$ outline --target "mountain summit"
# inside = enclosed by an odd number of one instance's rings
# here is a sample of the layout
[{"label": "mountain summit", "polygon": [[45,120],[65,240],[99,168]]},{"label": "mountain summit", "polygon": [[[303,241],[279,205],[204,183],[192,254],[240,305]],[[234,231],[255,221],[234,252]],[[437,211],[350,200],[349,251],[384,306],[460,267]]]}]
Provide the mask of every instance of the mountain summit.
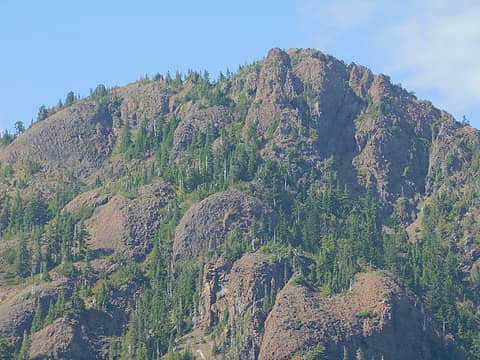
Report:
[{"label": "mountain summit", "polygon": [[107,89],[101,84],[86,99],[69,98],[65,105],[41,109],[38,121],[14,138],[3,136],[0,159],[0,358],[39,359],[367,359],[480,359],[479,339],[480,233],[480,132],[389,81],[388,76],[373,74],[367,67],[345,63],[314,49],[270,49],[265,59],[210,80],[208,73],[159,74],[122,87]]}]

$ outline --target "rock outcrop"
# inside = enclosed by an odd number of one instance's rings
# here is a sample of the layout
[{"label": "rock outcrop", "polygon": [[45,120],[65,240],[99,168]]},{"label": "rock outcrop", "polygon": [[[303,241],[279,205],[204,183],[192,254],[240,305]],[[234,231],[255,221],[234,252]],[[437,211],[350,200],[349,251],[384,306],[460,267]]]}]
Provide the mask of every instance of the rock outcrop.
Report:
[{"label": "rock outcrop", "polygon": [[58,112],[45,120],[36,123],[22,135],[0,153],[0,160],[3,165],[11,163],[30,161],[39,161],[48,168],[67,167],[71,170],[76,169],[90,174],[93,169],[101,166],[107,157],[111,155],[114,142],[112,130],[112,117],[107,107],[88,102],[81,102]]},{"label": "rock outcrop", "polygon": [[200,319],[200,323],[206,330],[221,326],[222,334],[217,345],[232,355],[244,359],[257,358],[259,352],[263,334],[265,320],[273,304],[276,294],[286,283],[291,273],[290,265],[284,260],[277,260],[268,255],[259,253],[247,253],[232,264],[222,259],[206,264],[204,272],[202,302],[203,300],[203,315]]},{"label": "rock outcrop", "polygon": [[30,285],[26,287],[24,286],[15,288],[2,292],[0,306],[0,335],[11,341],[13,344],[18,344],[21,340],[25,331],[29,331],[33,319],[37,301],[41,303],[42,308],[45,314],[51,304],[55,302],[60,292],[63,291],[68,294],[71,290],[67,278],[61,277],[51,282]]},{"label": "rock outcrop", "polygon": [[187,149],[194,139],[200,135],[213,137],[215,138],[219,135],[221,130],[231,124],[233,120],[233,116],[230,110],[225,106],[215,106],[207,108],[200,108],[197,104],[187,103],[179,109],[177,116],[182,120],[175,131],[172,149],[172,156],[175,160]]},{"label": "rock outcrop", "polygon": [[77,320],[66,316],[58,319],[48,326],[33,335],[31,339],[30,354],[30,358],[38,360],[43,359],[63,359],[61,360],[74,359],[85,360],[95,358],[97,354],[91,349],[85,334],[83,334],[81,326]]},{"label": "rock outcrop", "polygon": [[88,310],[79,315],[66,315],[57,319],[51,324],[33,334],[31,338],[30,355],[30,359],[77,359],[81,360],[94,359],[108,359],[109,337],[122,335],[122,326],[125,324],[112,316],[107,315],[106,313],[94,310]]},{"label": "rock outcrop", "polygon": [[217,249],[221,250],[226,238],[231,231],[238,227],[246,236],[252,236],[254,227],[271,216],[271,210],[258,199],[234,189],[224,192],[215,194],[208,197],[199,203],[190,208],[185,214],[177,227],[173,245],[173,256],[175,261],[183,261],[195,258],[209,251]]},{"label": "rock outcrop", "polygon": [[366,358],[405,359],[430,359],[431,355],[425,347],[426,333],[422,332],[423,318],[420,307],[415,307],[415,300],[408,298],[394,281],[378,273],[362,273],[357,275],[351,291],[334,296],[322,296],[317,292],[303,285],[296,284],[292,280],[277,296],[275,304],[265,323],[265,331],[258,360],[276,359],[281,360],[291,359],[295,356],[303,356],[320,345],[325,346],[325,355],[330,359],[343,358],[347,352],[347,358],[354,358],[358,349],[362,350]]},{"label": "rock outcrop", "polygon": [[92,217],[85,221],[86,228],[89,234],[88,247],[95,254],[109,255],[115,252],[130,260],[143,258],[152,246],[152,240],[156,233],[159,221],[160,210],[169,204],[173,197],[173,191],[165,182],[155,182],[139,189],[138,196],[132,199],[120,194],[112,195],[102,195],[95,191],[89,192],[81,195],[68,204],[65,209],[73,213],[81,207],[94,208]]}]

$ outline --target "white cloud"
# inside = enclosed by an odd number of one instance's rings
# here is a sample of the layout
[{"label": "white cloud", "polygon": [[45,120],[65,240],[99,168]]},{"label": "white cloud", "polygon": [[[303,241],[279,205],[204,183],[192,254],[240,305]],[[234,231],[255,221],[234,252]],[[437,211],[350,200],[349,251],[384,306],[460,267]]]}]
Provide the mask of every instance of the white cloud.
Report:
[{"label": "white cloud", "polygon": [[477,63],[480,56],[480,3],[473,3],[459,11],[459,7],[453,6],[449,9],[445,7],[436,11],[426,12],[420,15],[413,15],[387,29],[384,34],[384,38],[389,44],[386,49],[390,54],[390,58],[385,69],[389,72],[407,72],[405,83],[408,87],[427,90],[436,89],[439,94],[440,106],[448,107],[451,111],[460,112],[474,105],[480,105],[480,68]]},{"label": "white cloud", "polygon": [[[375,59],[377,67],[400,81],[410,90],[428,94],[436,94],[432,100],[439,106],[453,112],[458,115],[476,107],[480,108],[480,67],[477,62],[480,57],[480,2],[476,0],[458,0],[454,2],[449,0],[405,0],[401,2],[373,0],[338,0],[334,1],[324,1],[306,16],[310,25],[316,21],[320,29],[318,36],[322,39],[320,46],[324,46],[328,43],[335,50],[336,41],[346,41],[354,43],[366,52],[375,51]],[[322,34],[328,29],[328,39]]]}]

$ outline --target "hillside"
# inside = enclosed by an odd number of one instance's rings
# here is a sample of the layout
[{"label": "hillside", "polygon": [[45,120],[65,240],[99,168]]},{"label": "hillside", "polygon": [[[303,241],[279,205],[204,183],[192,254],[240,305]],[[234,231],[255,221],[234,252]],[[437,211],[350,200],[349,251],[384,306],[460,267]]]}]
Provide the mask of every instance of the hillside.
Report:
[{"label": "hillside", "polygon": [[86,98],[45,110],[39,120],[0,149],[0,359],[282,359],[480,359],[480,200],[480,132],[396,85],[386,75],[374,74],[366,67],[346,63],[313,49],[271,49],[263,60],[210,80],[208,73],[159,74],[122,87],[107,89],[101,84]]}]

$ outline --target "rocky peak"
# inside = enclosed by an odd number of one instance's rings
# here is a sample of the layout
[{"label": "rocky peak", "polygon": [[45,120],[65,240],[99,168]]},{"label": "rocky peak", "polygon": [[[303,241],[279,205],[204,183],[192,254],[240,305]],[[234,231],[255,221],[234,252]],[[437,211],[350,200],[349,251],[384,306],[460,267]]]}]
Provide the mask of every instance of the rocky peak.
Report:
[{"label": "rocky peak", "polygon": [[262,66],[257,87],[257,94],[256,99],[263,101],[272,102],[273,104],[284,105],[285,101],[286,101],[295,94],[294,80],[292,76],[290,58],[287,53],[280,49],[276,48],[270,50]]},{"label": "rocky peak", "polygon": [[364,99],[368,95],[374,76],[371,71],[367,68],[360,65],[352,64],[348,67],[350,68],[349,85],[358,97]]}]

